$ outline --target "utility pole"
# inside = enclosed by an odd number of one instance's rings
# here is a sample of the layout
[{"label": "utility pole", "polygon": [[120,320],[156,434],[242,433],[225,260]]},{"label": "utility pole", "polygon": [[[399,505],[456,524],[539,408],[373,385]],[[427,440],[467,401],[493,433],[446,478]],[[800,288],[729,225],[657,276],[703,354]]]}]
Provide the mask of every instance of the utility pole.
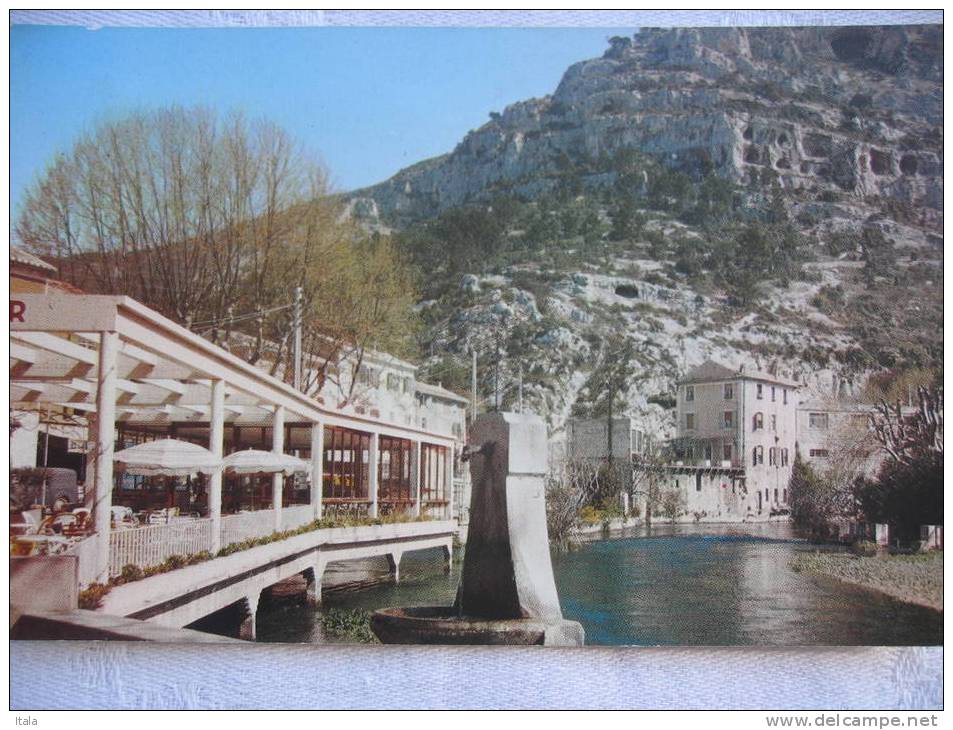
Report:
[{"label": "utility pole", "polygon": [[501,335],[498,330],[496,341],[496,352],[494,372],[494,395],[495,411],[500,411],[500,379],[501,339]]},{"label": "utility pole", "polygon": [[302,368],[302,286],[295,287],[294,296],[293,325],[294,329],[293,336],[293,385],[296,390],[301,390]]},{"label": "utility pole", "polygon": [[40,502],[45,508],[46,502],[48,471],[47,472],[48,464],[49,448],[50,430],[52,417],[51,412],[51,404],[47,404],[47,413],[45,434],[44,443],[44,468]]},{"label": "utility pole", "polygon": [[471,425],[476,418],[477,412],[477,354],[475,346],[471,345],[472,364],[471,379]]},{"label": "utility pole", "polygon": [[518,383],[517,412],[522,413],[523,409],[523,374],[522,365],[520,365],[518,371]]}]

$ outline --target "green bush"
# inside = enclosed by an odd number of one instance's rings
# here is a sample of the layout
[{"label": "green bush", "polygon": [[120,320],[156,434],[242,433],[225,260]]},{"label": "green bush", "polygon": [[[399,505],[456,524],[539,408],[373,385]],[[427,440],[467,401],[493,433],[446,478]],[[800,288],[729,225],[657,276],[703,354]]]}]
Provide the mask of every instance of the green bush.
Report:
[{"label": "green bush", "polygon": [[126,582],[134,582],[142,579],[144,576],[143,570],[138,565],[132,564],[126,564],[121,571],[121,578]]},{"label": "green bush", "polygon": [[868,540],[857,540],[850,547],[851,552],[857,556],[868,557],[872,557],[878,555],[878,547],[876,543]]},{"label": "green bush", "polygon": [[109,592],[111,587],[108,585],[98,583],[94,583],[79,593],[78,602],[79,608],[93,610],[100,607],[103,597]]},{"label": "green bush", "polygon": [[324,612],[321,619],[323,631],[336,638],[358,643],[377,643],[377,640],[370,627],[370,620],[371,614],[367,611],[360,609],[353,609],[331,608]]}]

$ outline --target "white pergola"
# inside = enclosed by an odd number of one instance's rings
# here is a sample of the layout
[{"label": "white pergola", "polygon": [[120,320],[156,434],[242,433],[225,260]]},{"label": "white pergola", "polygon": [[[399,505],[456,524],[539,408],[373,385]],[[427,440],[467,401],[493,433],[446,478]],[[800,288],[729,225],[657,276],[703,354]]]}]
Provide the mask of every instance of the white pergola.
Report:
[{"label": "white pergola", "polygon": [[[316,518],[321,516],[324,426],[336,426],[370,433],[370,516],[378,516],[378,439],[382,435],[411,440],[418,455],[421,441],[453,450],[453,437],[327,408],[281,381],[126,296],[54,294],[11,294],[10,402],[12,408],[63,407],[85,414],[89,424],[87,491],[95,485],[94,517],[97,534],[97,576],[108,575],[110,515],[112,503],[114,442],[117,423],[154,427],[174,424],[208,424],[210,451],[223,457],[225,423],[271,428],[273,452],[284,453],[285,422],[311,423],[311,501]],[[218,549],[221,518],[222,473],[211,476],[208,490],[209,512],[213,529],[213,552]],[[282,476],[276,473],[272,482],[276,530],[281,528]],[[452,459],[448,459],[447,486],[452,491]],[[417,508],[420,504],[420,477],[416,474]]]}]

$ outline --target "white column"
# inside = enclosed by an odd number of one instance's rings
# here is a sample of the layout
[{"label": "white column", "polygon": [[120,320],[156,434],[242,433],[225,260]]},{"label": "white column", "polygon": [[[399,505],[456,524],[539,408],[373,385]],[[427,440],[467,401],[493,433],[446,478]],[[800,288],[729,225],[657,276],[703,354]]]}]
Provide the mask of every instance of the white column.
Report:
[{"label": "white column", "polygon": [[446,471],[447,487],[447,498],[448,502],[446,518],[451,520],[454,516],[454,492],[453,475],[454,453],[454,448],[452,445],[447,447]]},{"label": "white column", "polygon": [[97,462],[95,445],[97,442],[97,423],[96,414],[92,412],[88,412],[87,419],[87,431],[86,450],[87,450],[84,481],[84,496],[83,505],[88,508],[92,509],[95,503],[96,489],[96,466]]},{"label": "white column", "polygon": [[[224,449],[224,414],[225,382],[220,379],[212,379],[211,384],[210,425],[209,450],[219,458],[222,458]],[[221,469],[209,477],[208,502],[209,514],[212,524],[212,540],[211,551],[214,556],[221,547],[221,513],[223,473]]]},{"label": "white column", "polygon": [[[272,452],[279,454],[284,453],[284,427],[285,413],[284,406],[276,405],[273,420],[273,435]],[[282,523],[282,491],[284,476],[280,472],[273,475],[273,494],[272,505],[274,512],[274,531],[280,531]]]},{"label": "white column", "polygon": [[322,423],[312,423],[311,434],[311,479],[310,500],[315,518],[320,519],[323,514],[323,475],[324,427]]},{"label": "white column", "polygon": [[378,472],[379,454],[379,435],[373,432],[370,439],[369,456],[369,470],[368,468],[369,482],[370,509],[369,516],[372,518],[378,518],[378,502],[379,480]]},{"label": "white column", "polygon": [[411,452],[411,472],[412,486],[414,494],[414,504],[413,513],[415,517],[419,517],[421,513],[422,482],[421,475],[421,443],[415,440]]},{"label": "white column", "polygon": [[111,520],[116,401],[117,371],[117,360],[119,337],[117,332],[100,332],[98,374],[98,386],[96,396],[97,415],[96,424],[95,500],[93,510],[94,521],[97,537],[96,570],[96,582],[107,583],[109,576]]}]

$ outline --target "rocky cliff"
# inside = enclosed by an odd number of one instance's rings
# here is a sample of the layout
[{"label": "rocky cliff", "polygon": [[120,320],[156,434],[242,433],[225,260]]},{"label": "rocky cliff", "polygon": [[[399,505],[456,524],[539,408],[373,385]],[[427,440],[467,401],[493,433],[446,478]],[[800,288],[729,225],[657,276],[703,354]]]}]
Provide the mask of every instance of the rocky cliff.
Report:
[{"label": "rocky cliff", "polygon": [[839,216],[838,202],[859,203],[873,211],[886,208],[911,223],[935,230],[941,226],[942,190],[942,28],[936,26],[824,28],[644,29],[631,38],[613,38],[605,56],[570,66],[553,95],[514,104],[468,135],[451,153],[405,169],[384,183],[351,194],[354,200],[392,226],[427,218],[454,206],[487,200],[502,193],[531,199],[552,188],[569,167],[580,171],[583,184],[591,186],[613,182],[604,162],[628,147],[653,156],[669,167],[698,176],[711,172],[741,185],[757,184],[768,169],[777,175],[791,202],[808,206],[816,217]]},{"label": "rocky cliff", "polygon": [[513,408],[522,393],[526,406],[548,418],[557,441],[567,416],[597,411],[599,373],[611,355],[606,343],[619,335],[632,344],[632,373],[622,409],[658,433],[671,433],[674,383],[686,370],[710,358],[728,365],[771,369],[804,383],[804,395],[859,395],[872,375],[942,369],[942,28],[934,27],[643,30],[631,38],[614,37],[603,57],[572,65],[552,95],[511,105],[465,137],[452,152],[405,169],[386,182],[351,194],[352,211],[367,222],[396,229],[401,247],[423,272],[423,376],[466,391],[471,350],[478,352],[480,392],[485,401]]}]

